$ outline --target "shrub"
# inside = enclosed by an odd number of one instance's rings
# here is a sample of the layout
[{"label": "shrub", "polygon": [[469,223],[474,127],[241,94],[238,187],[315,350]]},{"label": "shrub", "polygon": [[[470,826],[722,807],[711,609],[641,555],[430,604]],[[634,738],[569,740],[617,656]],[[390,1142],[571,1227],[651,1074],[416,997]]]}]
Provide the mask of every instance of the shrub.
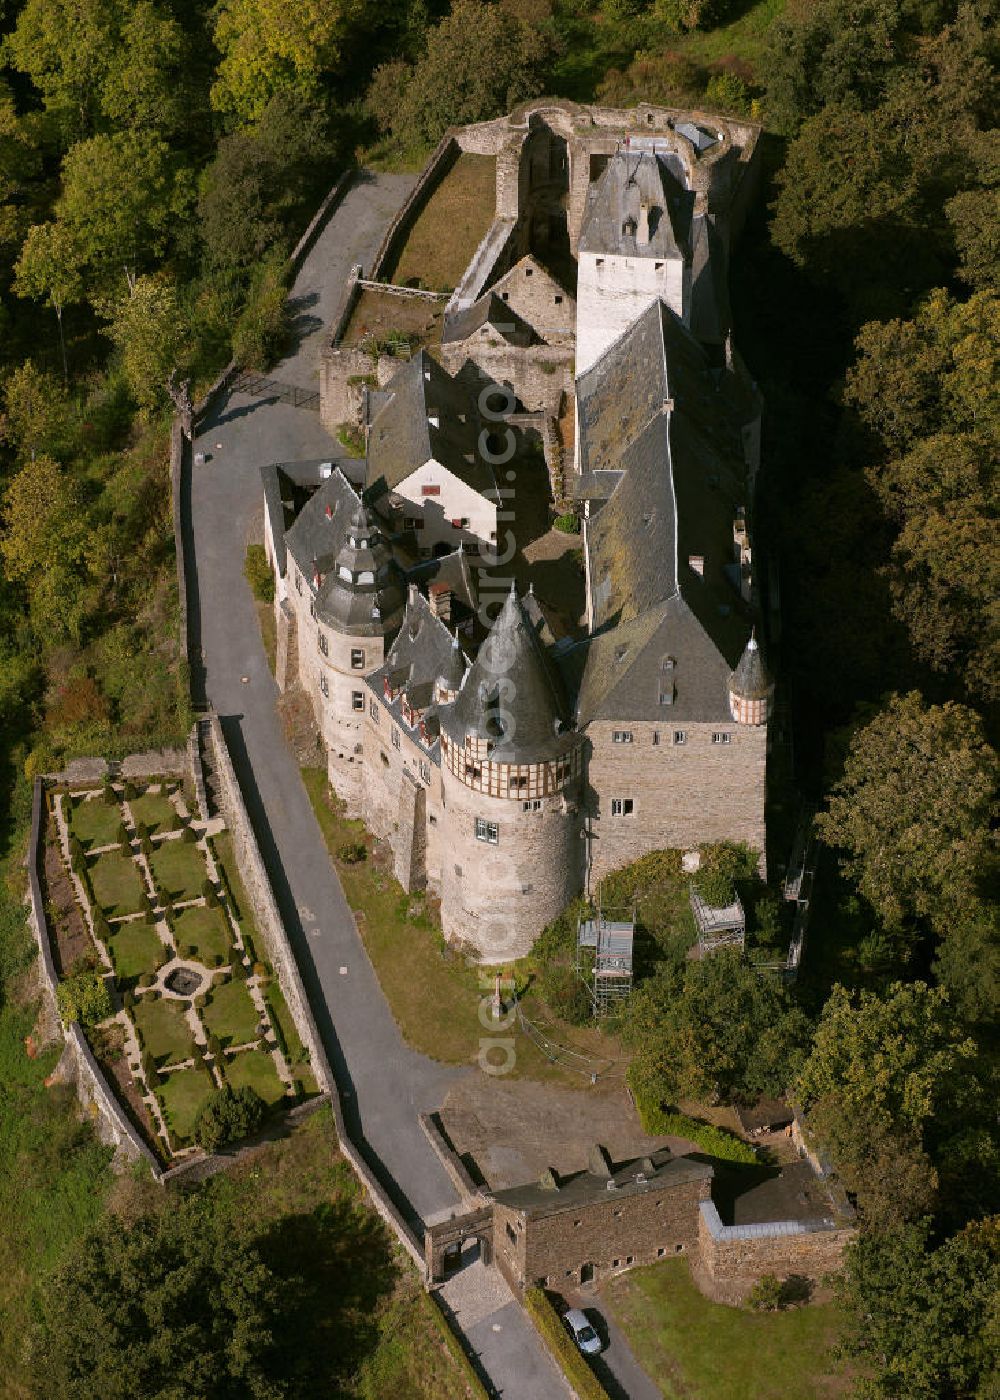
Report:
[{"label": "shrub", "polygon": [[355,457],[363,457],[365,453],[365,440],[363,432],[359,428],[352,424],[345,422],[339,425],[337,429],[337,437],[345,449]]},{"label": "shrub", "polygon": [[123,999],[123,1005],[126,1010],[130,1010],[135,1006],[136,998],[134,991],[129,989],[124,992]]},{"label": "shrub", "polygon": [[253,963],[253,975],[261,982],[265,982],[268,978],[268,967],[262,962],[258,961]]},{"label": "shrub", "polygon": [[566,963],[549,963],[543,969],[540,976],[540,994],[554,1013],[569,1024],[582,1025],[590,1019],[593,1009],[589,993],[573,967]]},{"label": "shrub", "polygon": [[554,528],[562,532],[570,534],[578,534],[580,531],[580,522],[578,516],[573,512],[567,512],[556,517],[553,523]]},{"label": "shrub", "polygon": [[287,1060],[289,1057],[289,1052],[287,1042],[284,1033],[276,1016],[272,1014],[271,1019],[273,1036],[278,1048]]},{"label": "shrub", "polygon": [[110,1016],[114,1009],[109,988],[102,976],[95,972],[88,972],[62,981],[57,987],[57,1002],[60,1015],[64,1022],[79,1021],[83,1027],[93,1026]]},{"label": "shrub", "polygon": [[553,1304],[543,1289],[534,1286],[526,1290],[524,1300],[525,1307],[575,1394],[582,1400],[607,1400],[608,1394],[570,1337]]},{"label": "shrub", "polygon": [[258,1094],[249,1085],[235,1090],[227,1086],[215,1092],[199,1113],[195,1128],[195,1137],[199,1145],[207,1151],[215,1151],[225,1144],[247,1136],[259,1127],[266,1113],[266,1106]]},{"label": "shrub", "polygon": [[202,884],[202,894],[208,907],[213,908],[218,906],[219,900],[215,885],[207,875]]},{"label": "shrub", "polygon": [[212,964],[213,968],[219,968],[225,965],[225,957],[221,954],[217,953],[213,955]]},{"label": "shrub", "polygon": [[148,1051],[144,1051],[141,1062],[143,1071],[149,1085],[153,1087],[157,1081],[159,1072],[154,1058]]},{"label": "shrub", "polygon": [[244,567],[244,574],[250,586],[254,597],[261,602],[270,603],[274,601],[274,577],[263,546],[258,544],[250,544],[247,549]]},{"label": "shrub", "polygon": [[244,309],[234,329],[232,339],[233,358],[243,368],[265,370],[279,357],[287,342],[289,331],[289,313],[286,301],[285,260],[276,250],[259,263]]},{"label": "shrub", "polygon": [[193,944],[185,944],[182,948],[182,956],[187,959],[195,959],[197,955],[197,947]]},{"label": "shrub", "polygon": [[756,1164],[760,1160],[752,1147],[724,1129],[669,1109],[650,1100],[640,1093],[635,1093],[635,1100],[644,1131],[652,1136],[670,1135],[684,1138],[693,1142],[708,1155],[718,1159],[744,1164]]},{"label": "shrub", "polygon": [[75,870],[78,864],[85,865],[85,854],[83,846],[81,842],[77,836],[71,835],[69,842],[69,851],[71,864]]},{"label": "shrub", "polygon": [[183,841],[190,843],[195,843],[197,840],[197,834],[191,825],[186,825],[183,830],[182,837]]},{"label": "shrub", "polygon": [[137,798],[138,794],[136,787],[131,781],[126,781],[123,790],[125,800],[129,802],[133,801]]},{"label": "shrub", "polygon": [[339,859],[348,864],[358,863],[366,859],[367,853],[367,847],[363,841],[344,842],[339,848],[337,853]]},{"label": "shrub", "polygon": [[117,798],[113,788],[110,782],[106,782],[102,789],[102,798],[105,803],[109,805],[113,805],[117,802]]},{"label": "shrub", "polygon": [[130,838],[126,823],[123,821],[118,824],[116,837],[118,844],[122,847],[123,851],[130,847]]},{"label": "shrub", "polygon": [[242,935],[243,948],[245,956],[251,966],[256,960],[255,948],[251,936],[244,931]]},{"label": "shrub", "polygon": [[107,942],[111,935],[111,929],[105,914],[99,908],[94,915],[94,931],[95,935],[100,941]]},{"label": "shrub", "polygon": [[217,1035],[213,1034],[208,1035],[207,1042],[207,1047],[210,1054],[217,1060],[222,1060],[223,1051],[221,1043]]},{"label": "shrub", "polygon": [[193,1004],[195,1009],[202,1010],[208,1005],[208,998],[206,994],[202,993],[195,997]]},{"label": "shrub", "polygon": [[140,821],[136,823],[135,827],[136,837],[140,845],[144,847],[150,836],[150,830],[147,824]]},{"label": "shrub", "polygon": [[138,985],[143,988],[147,988],[152,986],[155,979],[154,974],[146,972],[140,975]]},{"label": "shrub", "polygon": [[746,1300],[749,1307],[756,1311],[770,1312],[780,1310],[784,1305],[783,1287],[781,1282],[774,1273],[767,1273],[762,1276],[753,1287]]},{"label": "shrub", "polygon": [[175,809],[166,829],[173,832],[181,830],[184,825],[180,812]]}]

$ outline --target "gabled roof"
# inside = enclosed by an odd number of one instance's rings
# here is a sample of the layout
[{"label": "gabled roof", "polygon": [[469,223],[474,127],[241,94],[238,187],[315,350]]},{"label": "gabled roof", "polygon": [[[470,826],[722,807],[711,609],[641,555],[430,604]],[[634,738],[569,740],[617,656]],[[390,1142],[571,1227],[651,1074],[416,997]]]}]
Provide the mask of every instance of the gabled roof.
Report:
[{"label": "gabled roof", "polygon": [[571,724],[570,710],[561,681],[513,586],[502,607],[468,674],[455,702],[442,716],[442,728],[452,741],[462,745],[469,734],[491,745],[494,761],[503,763],[536,762],[557,756],[574,745],[575,735],[566,732]]},{"label": "gabled roof", "polygon": [[[598,717],[726,719],[727,680],[750,631],[749,612],[731,578],[735,510],[745,503],[745,473],[739,425],[701,348],[665,303],[655,302],[578,382],[581,426],[581,459],[589,475],[616,469],[622,474],[609,499],[588,523],[586,538],[593,635],[588,643],[578,699],[579,723]],[[660,704],[659,670],[666,656],[673,660],[677,708]]]},{"label": "gabled roof", "polygon": [[494,1191],[493,1196],[496,1203],[523,1214],[528,1218],[537,1219],[570,1210],[577,1210],[626,1195],[639,1195],[664,1188],[712,1181],[713,1169],[710,1164],[690,1157],[676,1157],[666,1149],[659,1149],[648,1157],[629,1161],[611,1173],[599,1173],[588,1169],[558,1180],[549,1172],[542,1181]]},{"label": "gabled roof", "polygon": [[488,292],[470,306],[447,318],[443,329],[442,343],[462,342],[485,327],[512,346],[523,348],[532,345],[537,338],[532,327],[494,292]]},{"label": "gabled roof", "polygon": [[579,240],[579,252],[675,260],[683,259],[688,249],[694,197],[656,155],[648,152],[620,151],[612,157],[599,178],[588,190]]},{"label": "gabled roof", "polygon": [[322,483],[303,507],[285,534],[286,549],[308,581],[316,570],[322,574],[329,572],[346,540],[350,520],[360,504],[360,498],[338,467],[334,468],[329,478]]},{"label": "gabled roof", "polygon": [[422,350],[398,370],[387,387],[388,398],[372,420],[368,436],[366,485],[370,488],[383,481],[388,489],[393,490],[432,458],[482,495],[497,488],[494,471],[478,449],[479,419],[474,396]]}]

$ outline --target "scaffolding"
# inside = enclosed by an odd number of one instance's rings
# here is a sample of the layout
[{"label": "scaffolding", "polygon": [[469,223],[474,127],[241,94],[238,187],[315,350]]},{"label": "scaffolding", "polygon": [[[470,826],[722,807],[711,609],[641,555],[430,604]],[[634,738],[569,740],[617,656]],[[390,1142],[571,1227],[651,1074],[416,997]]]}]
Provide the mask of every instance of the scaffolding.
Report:
[{"label": "scaffolding", "polygon": [[739,896],[733,891],[731,901],[723,906],[710,906],[692,885],[689,890],[690,904],[697,928],[699,953],[703,957],[727,946],[735,946],[742,950],[745,946],[745,914]]},{"label": "scaffolding", "polygon": [[598,895],[596,909],[579,919],[576,949],[576,972],[588,989],[595,1017],[604,1016],[629,995],[633,984],[633,948],[635,928],[635,908],[604,912]]}]

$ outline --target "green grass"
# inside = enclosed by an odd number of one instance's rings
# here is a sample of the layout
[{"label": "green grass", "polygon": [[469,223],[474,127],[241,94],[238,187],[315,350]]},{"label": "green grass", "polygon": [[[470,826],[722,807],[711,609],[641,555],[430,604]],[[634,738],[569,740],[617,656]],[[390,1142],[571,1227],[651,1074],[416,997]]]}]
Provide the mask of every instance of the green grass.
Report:
[{"label": "green grass", "polygon": [[160,998],[155,1001],[143,996],[137,1002],[134,1012],[136,1023],[142,1033],[144,1051],[149,1051],[159,1066],[181,1062],[195,1053],[192,1038],[180,1002]]},{"label": "green grass", "polygon": [[132,858],[123,856],[117,851],[103,853],[90,864],[89,871],[96,900],[108,918],[134,913],[140,910],[143,885],[138,867]]},{"label": "green grass", "polygon": [[256,1008],[244,983],[234,980],[222,984],[213,990],[209,1004],[202,1012],[203,1019],[209,1031],[217,1036],[225,1047],[244,1044],[257,1038],[259,1018]]},{"label": "green grass", "polygon": [[212,842],[217,865],[221,866],[225,874],[224,884],[227,883],[238,906],[237,921],[243,933],[249,936],[259,957],[263,952],[251,907],[241,878],[230,832],[222,831],[212,838]]},{"label": "green grass", "polygon": [[233,1088],[251,1086],[269,1106],[274,1106],[285,1096],[285,1090],[274,1066],[273,1057],[265,1051],[253,1050],[238,1054],[225,1065],[226,1078]]},{"label": "green grass", "polygon": [[172,900],[177,901],[199,897],[202,892],[202,884],[208,872],[202,853],[194,844],[178,839],[173,839],[162,843],[154,848],[150,863],[158,889],[167,893]]},{"label": "green grass", "polygon": [[298,1065],[305,1059],[305,1048],[298,1032],[295,1022],[280,985],[276,980],[271,980],[265,990],[265,997],[272,1019],[279,1026],[284,1038],[287,1051],[287,1057],[291,1065]]},{"label": "green grass", "polygon": [[117,927],[108,941],[117,979],[137,978],[145,972],[154,972],[167,957],[167,950],[155,930],[142,919]]},{"label": "green grass", "polygon": [[175,912],[172,923],[175,940],[181,957],[187,956],[184,950],[189,944],[196,948],[195,959],[209,967],[215,966],[215,957],[220,957],[224,963],[229,961],[229,929],[225,914],[220,909],[203,906],[194,906]]},{"label": "green grass", "polygon": [[[670,46],[706,64],[731,56],[743,59],[755,69],[765,56],[767,47],[766,40],[769,27],[785,10],[788,0],[758,0],[730,23],[707,31],[693,31],[681,37]],[[755,72],[757,83],[763,82],[763,74]]]},{"label": "green grass", "polygon": [[214,1091],[207,1075],[200,1069],[190,1068],[173,1072],[159,1082],[157,1089],[169,1126],[176,1137],[186,1140],[192,1137],[196,1121],[201,1108]]},{"label": "green grass", "polygon": [[685,1400],[694,1395],[700,1400],[829,1400],[847,1393],[848,1381],[828,1354],[837,1339],[839,1322],[836,1306],[828,1303],[762,1314],[710,1302],[695,1288],[685,1261],[673,1260],[617,1276],[602,1290],[603,1298],[647,1374],[657,1378],[667,1400]]},{"label": "green grass", "polygon": [[136,823],[143,823],[154,835],[170,830],[177,812],[166,795],[147,793],[135,799],[129,804]]},{"label": "green grass", "polygon": [[495,205],[496,185],[496,162],[492,156],[463,152],[433,193],[417,218],[389,279],[399,284],[414,283],[430,290],[451,291],[458,283],[491,222]]},{"label": "green grass", "polygon": [[100,793],[89,800],[72,802],[70,814],[71,833],[75,834],[87,850],[116,843],[118,830],[123,814],[118,804],[106,803]]}]

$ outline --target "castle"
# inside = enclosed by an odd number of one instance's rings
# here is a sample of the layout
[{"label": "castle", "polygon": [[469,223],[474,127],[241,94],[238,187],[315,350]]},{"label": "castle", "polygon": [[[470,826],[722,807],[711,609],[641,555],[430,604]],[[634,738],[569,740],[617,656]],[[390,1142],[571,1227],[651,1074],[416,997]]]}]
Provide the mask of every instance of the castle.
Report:
[{"label": "castle", "polygon": [[[439,897],[444,932],[493,964],[524,955],[546,923],[608,872],[654,849],[737,839],[762,851],[771,684],[764,667],[752,539],[754,482],[759,462],[761,402],[732,344],[725,264],[755,172],[756,127],[649,106],[623,112],[536,102],[500,120],[449,133],[450,148],[496,156],[496,216],[444,311],[440,342],[360,377],[335,328],[321,365],[324,422],[331,428],[353,419],[364,435],[365,456],[335,455],[327,462],[276,464],[264,470],[265,542],[275,576],[279,685],[298,679],[312,699],[335,791],[392,850],[396,876],[406,890],[428,889]],[[571,507],[582,534],[552,532],[552,516]],[[403,230],[432,181],[422,181],[398,223]],[[569,409],[576,411],[572,445],[559,437]],[[444,142],[432,164],[448,166]]]}]

